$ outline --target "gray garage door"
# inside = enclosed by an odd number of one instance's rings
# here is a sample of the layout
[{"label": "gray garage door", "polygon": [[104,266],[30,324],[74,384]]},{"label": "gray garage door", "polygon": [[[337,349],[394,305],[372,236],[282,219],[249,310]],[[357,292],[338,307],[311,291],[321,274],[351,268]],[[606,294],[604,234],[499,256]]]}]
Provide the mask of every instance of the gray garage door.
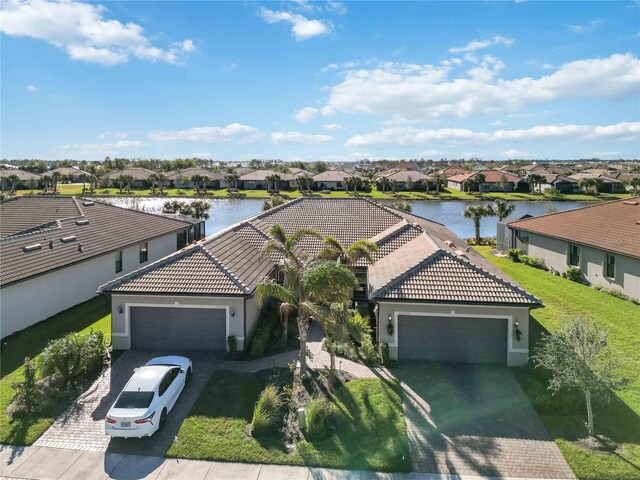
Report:
[{"label": "gray garage door", "polygon": [[405,359],[470,363],[488,363],[505,364],[507,348],[507,319],[461,318],[433,317],[421,316],[400,316],[398,320],[398,337],[399,359]]},{"label": "gray garage door", "polygon": [[144,349],[181,350],[205,350],[224,351],[226,347],[226,310],[222,309],[147,307],[131,307],[130,316],[131,340],[132,348]]}]

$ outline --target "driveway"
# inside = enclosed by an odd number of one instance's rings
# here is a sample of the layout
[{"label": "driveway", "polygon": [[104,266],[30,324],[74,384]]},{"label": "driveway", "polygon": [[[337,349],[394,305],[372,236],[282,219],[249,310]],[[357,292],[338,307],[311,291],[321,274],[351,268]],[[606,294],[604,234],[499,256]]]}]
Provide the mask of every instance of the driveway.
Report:
[{"label": "driveway", "polygon": [[497,366],[403,362],[392,374],[402,382],[405,414],[414,472],[466,475],[481,475],[493,477],[516,477],[570,479],[575,477],[508,367]]},{"label": "driveway", "polygon": [[[38,447],[49,447],[82,450],[92,452],[107,452],[163,456],[173,441],[181,425],[214,371],[215,366],[222,361],[222,355],[214,356],[210,353],[192,352],[182,354],[192,359],[194,367],[192,381],[183,391],[178,401],[169,415],[164,428],[149,438],[139,439],[112,439],[104,433],[104,417],[136,367],[143,365],[151,358],[170,353],[166,352],[150,352],[131,350],[125,352],[113,363],[112,367],[103,373],[88,390],[84,392],[68,410],[64,412],[44,434],[33,444]],[[174,355],[180,352],[169,352]]]}]

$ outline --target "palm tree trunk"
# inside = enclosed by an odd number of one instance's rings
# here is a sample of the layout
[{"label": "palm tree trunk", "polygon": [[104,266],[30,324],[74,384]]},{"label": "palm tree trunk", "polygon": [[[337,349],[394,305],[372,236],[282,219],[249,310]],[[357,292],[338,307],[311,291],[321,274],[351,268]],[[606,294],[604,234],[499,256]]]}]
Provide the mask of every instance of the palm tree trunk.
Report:
[{"label": "palm tree trunk", "polygon": [[297,319],[298,324],[300,343],[300,376],[303,377],[306,375],[307,366],[306,359],[306,346],[308,329],[309,327],[307,319],[299,315]]},{"label": "palm tree trunk", "polygon": [[474,218],[475,238],[476,244],[479,245],[480,241],[480,219],[478,218]]},{"label": "palm tree trunk", "polygon": [[585,393],[587,410],[588,420],[587,424],[588,428],[589,435],[594,435],[595,433],[594,424],[594,420],[591,401],[591,397],[590,390],[586,389]]},{"label": "palm tree trunk", "polygon": [[335,354],[331,337],[327,335],[325,338],[326,342],[327,349],[330,356],[330,366],[328,380],[328,386],[329,392],[333,392],[333,386],[335,382]]},{"label": "palm tree trunk", "polygon": [[288,339],[288,312],[284,312],[280,315],[282,315],[282,326],[283,324],[282,342],[285,345]]}]

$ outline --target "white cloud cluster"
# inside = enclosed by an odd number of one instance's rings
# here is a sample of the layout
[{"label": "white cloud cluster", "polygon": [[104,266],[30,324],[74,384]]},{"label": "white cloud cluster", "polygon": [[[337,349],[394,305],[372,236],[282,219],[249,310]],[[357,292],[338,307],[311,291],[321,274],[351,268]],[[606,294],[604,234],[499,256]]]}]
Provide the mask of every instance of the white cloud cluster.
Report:
[{"label": "white cloud cluster", "polygon": [[26,87],[27,89],[27,91],[34,93],[39,92],[39,87],[31,84]]},{"label": "white cloud cluster", "polygon": [[582,125],[573,124],[536,126],[528,129],[498,130],[491,132],[486,132],[460,128],[420,129],[413,127],[390,127],[377,132],[353,136],[346,142],[347,146],[356,147],[417,146],[438,143],[456,144],[471,143],[506,142],[538,140],[543,139],[577,139],[585,141],[635,141],[640,139],[640,122],[622,122],[617,124],[604,126]]},{"label": "white cloud cluster", "polygon": [[330,33],[332,29],[332,24],[326,21],[315,19],[310,19],[300,14],[287,11],[276,11],[261,7],[258,12],[265,21],[270,24],[284,22],[290,24],[292,29],[292,33],[296,40],[300,41],[323,35]]},{"label": "white cloud cluster", "polygon": [[548,75],[537,78],[526,77],[511,79],[494,78],[503,66],[498,60],[485,56],[483,63],[467,72],[465,77],[448,79],[452,67],[444,61],[440,66],[390,63],[385,63],[370,69],[357,69],[344,72],[341,81],[331,88],[327,104],[321,110],[322,114],[341,113],[363,113],[389,116],[402,119],[431,119],[443,117],[463,118],[472,116],[515,112],[529,106],[570,98],[616,99],[627,98],[640,92],[640,61],[633,53],[614,54],[609,57],[579,60],[564,64]]},{"label": "white cloud cluster", "polygon": [[277,145],[307,145],[311,144],[313,145],[333,143],[335,140],[333,136],[318,134],[308,134],[292,131],[281,131],[272,133],[271,138],[273,143]]},{"label": "white cloud cluster", "polygon": [[318,113],[318,109],[311,107],[304,107],[294,113],[294,117],[300,122],[305,123],[315,118]]},{"label": "white cloud cluster", "polygon": [[112,155],[116,153],[127,153],[133,150],[137,150],[145,147],[146,145],[142,141],[125,140],[121,140],[113,143],[77,143],[75,144],[62,146],[61,149],[65,151],[70,151],[75,154],[98,155]]},{"label": "white cloud cluster", "polygon": [[500,35],[497,35],[489,39],[478,41],[479,40],[471,41],[466,45],[462,47],[454,47],[449,49],[449,52],[455,54],[468,53],[498,45],[511,46],[515,41]]},{"label": "white cloud cluster", "polygon": [[597,19],[589,22],[585,24],[567,25],[567,29],[572,32],[577,33],[588,33],[592,32],[598,28],[598,26],[605,22],[601,19]]},{"label": "white cloud cluster", "polygon": [[262,135],[258,128],[238,123],[233,123],[223,127],[211,126],[199,127],[195,127],[183,130],[175,130],[153,131],[149,133],[149,137],[155,141],[164,142],[189,143],[210,143],[227,142],[234,138],[238,139],[240,143],[250,143],[261,137]]},{"label": "white cloud cluster", "polygon": [[323,129],[331,131],[344,130],[344,128],[342,125],[335,123],[331,123],[322,125],[322,126]]},{"label": "white cloud cluster", "polygon": [[102,139],[106,138],[110,138],[123,139],[128,137],[127,133],[115,131],[105,131],[98,136]]},{"label": "white cloud cluster", "polygon": [[193,52],[196,48],[193,42],[187,39],[168,48],[161,48],[153,45],[141,26],[132,22],[124,24],[117,20],[104,18],[107,11],[105,6],[74,1],[20,0],[10,0],[4,3],[0,15],[0,30],[7,35],[33,38],[45,41],[66,51],[70,58],[109,66],[124,63],[132,56],[138,59],[171,63],[178,63],[185,54]]}]

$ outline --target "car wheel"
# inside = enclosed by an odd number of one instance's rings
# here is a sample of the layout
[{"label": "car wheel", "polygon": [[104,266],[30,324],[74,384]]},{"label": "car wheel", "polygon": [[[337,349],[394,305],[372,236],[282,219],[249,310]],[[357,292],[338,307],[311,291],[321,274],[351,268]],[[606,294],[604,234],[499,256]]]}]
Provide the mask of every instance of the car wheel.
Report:
[{"label": "car wheel", "polygon": [[189,367],[186,373],[185,381],[185,385],[188,385],[191,380],[192,376],[192,369],[190,368]]},{"label": "car wheel", "polygon": [[165,407],[162,412],[160,418],[159,429],[162,429],[164,426],[166,422],[167,416],[167,411]]}]

